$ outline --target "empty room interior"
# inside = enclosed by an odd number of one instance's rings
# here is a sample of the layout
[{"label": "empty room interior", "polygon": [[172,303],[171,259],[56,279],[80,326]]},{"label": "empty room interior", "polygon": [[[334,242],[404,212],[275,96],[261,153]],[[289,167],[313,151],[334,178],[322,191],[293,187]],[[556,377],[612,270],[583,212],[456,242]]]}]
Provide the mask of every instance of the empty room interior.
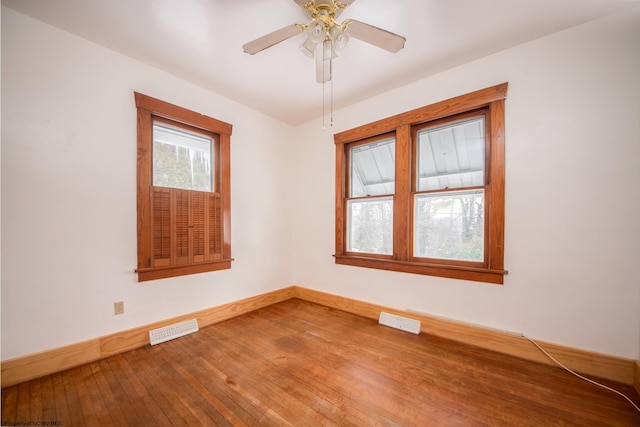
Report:
[{"label": "empty room interior", "polygon": [[507,0],[341,0],[188,1],[1,0],[1,317],[2,425],[640,425],[640,2],[616,0],[511,1]]}]

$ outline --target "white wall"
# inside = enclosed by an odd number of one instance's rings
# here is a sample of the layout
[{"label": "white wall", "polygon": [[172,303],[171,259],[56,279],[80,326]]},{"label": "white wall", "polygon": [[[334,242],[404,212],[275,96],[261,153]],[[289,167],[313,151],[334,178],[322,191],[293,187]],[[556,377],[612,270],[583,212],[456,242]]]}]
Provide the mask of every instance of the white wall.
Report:
[{"label": "white wall", "polygon": [[[2,360],[111,333],[291,285],[291,259],[292,243],[287,146],[291,128],[212,92],[2,7]],[[136,115],[133,90],[209,115],[234,125],[232,137],[232,270],[140,283],[133,271],[136,266]],[[125,301],[125,315],[113,316],[113,301]]]},{"label": "white wall", "polygon": [[[636,8],[519,46],[414,83],[334,113],[336,124],[331,132],[321,133],[319,120],[300,127],[296,153],[295,284],[400,309],[410,309],[503,330],[522,333],[530,337],[584,349],[636,359],[640,356],[640,276],[637,271],[640,260],[640,8]],[[506,243],[505,264],[509,272],[503,286],[338,265],[333,263],[334,243],[334,171],[335,151],[332,134],[418,107],[504,82],[509,82],[506,117]]]}]

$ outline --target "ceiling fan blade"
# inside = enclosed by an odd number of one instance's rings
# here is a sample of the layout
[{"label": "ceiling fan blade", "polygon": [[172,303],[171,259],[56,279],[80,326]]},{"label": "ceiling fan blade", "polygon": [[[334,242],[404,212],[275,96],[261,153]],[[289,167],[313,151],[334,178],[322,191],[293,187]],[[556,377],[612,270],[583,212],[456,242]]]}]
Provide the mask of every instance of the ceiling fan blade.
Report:
[{"label": "ceiling fan blade", "polygon": [[252,55],[270,47],[302,32],[299,26],[295,24],[292,24],[265,35],[243,45],[244,52]]},{"label": "ceiling fan blade", "polygon": [[316,52],[316,81],[319,83],[325,83],[331,80],[331,68],[332,60],[330,59],[324,60],[321,53]]},{"label": "ceiling fan blade", "polygon": [[377,27],[354,20],[350,20],[347,29],[348,34],[352,37],[363,41],[393,53],[396,53],[404,47],[406,39],[403,37]]}]

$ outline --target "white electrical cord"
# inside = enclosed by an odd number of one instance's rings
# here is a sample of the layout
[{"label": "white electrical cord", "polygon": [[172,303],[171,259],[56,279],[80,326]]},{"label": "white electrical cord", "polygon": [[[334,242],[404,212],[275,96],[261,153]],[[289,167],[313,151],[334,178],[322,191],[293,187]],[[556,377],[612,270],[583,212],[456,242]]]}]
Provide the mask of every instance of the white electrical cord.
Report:
[{"label": "white electrical cord", "polygon": [[583,380],[603,388],[615,393],[626,399],[640,413],[640,408],[628,397],[622,393],[614,389],[590,379],[583,376],[577,373],[565,366],[557,360],[546,351],[532,339],[524,336],[550,359],[558,365],[570,373],[579,378]]}]

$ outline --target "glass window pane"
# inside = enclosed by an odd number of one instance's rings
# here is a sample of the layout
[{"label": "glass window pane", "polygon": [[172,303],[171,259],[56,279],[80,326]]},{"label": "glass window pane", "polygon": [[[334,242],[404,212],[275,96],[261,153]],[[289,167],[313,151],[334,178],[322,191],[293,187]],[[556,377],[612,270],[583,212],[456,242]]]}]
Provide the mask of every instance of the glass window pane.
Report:
[{"label": "glass window pane", "polygon": [[391,255],[393,250],[393,200],[390,196],[383,198],[376,198],[353,200],[348,201],[347,206],[347,213],[348,217],[347,228],[348,230],[347,251]]},{"label": "glass window pane", "polygon": [[211,192],[213,187],[212,172],[212,139],[208,136],[195,133],[158,123],[154,123],[153,128],[153,185],[167,187]]},{"label": "glass window pane", "polygon": [[415,196],[414,207],[414,256],[421,257],[454,260],[483,262],[484,258],[484,190],[462,192],[427,194],[420,194]]},{"label": "glass window pane", "polygon": [[359,145],[350,149],[350,197],[376,196],[394,194],[395,190],[395,137],[382,140],[363,145]]},{"label": "glass window pane", "polygon": [[475,118],[429,129],[425,129],[418,132],[418,167],[417,190],[421,191],[478,186],[484,185],[485,165],[484,116]]}]

